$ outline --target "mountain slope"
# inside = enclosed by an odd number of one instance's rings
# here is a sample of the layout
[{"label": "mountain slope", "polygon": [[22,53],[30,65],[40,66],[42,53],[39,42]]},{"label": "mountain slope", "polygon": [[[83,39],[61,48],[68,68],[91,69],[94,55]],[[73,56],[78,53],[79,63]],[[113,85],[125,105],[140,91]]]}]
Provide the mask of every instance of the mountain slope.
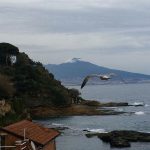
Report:
[{"label": "mountain slope", "polygon": [[[110,81],[113,82],[122,82],[122,79],[129,83],[138,82],[148,82],[148,79],[150,82],[150,75],[146,75],[137,73],[133,73],[125,71],[113,69],[108,68],[96,65],[89,62],[78,60],[80,59],[74,58],[71,61],[57,65],[53,64],[44,65],[49,71],[49,72],[53,73],[55,77],[61,81],[66,84],[69,83],[74,84],[78,84],[82,82],[83,78],[89,74],[103,74],[112,73],[112,72],[117,74],[117,77],[116,77]],[[101,84],[105,83],[101,81],[97,83],[103,83]]]}]

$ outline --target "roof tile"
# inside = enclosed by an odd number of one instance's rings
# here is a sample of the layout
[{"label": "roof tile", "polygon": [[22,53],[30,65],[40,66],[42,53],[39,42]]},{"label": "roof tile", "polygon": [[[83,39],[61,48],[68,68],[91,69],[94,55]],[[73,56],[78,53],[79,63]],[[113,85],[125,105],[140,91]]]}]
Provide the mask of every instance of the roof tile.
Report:
[{"label": "roof tile", "polygon": [[45,145],[50,141],[56,137],[60,134],[59,132],[53,129],[46,128],[36,123],[30,122],[32,121],[24,120],[19,122],[18,122],[5,127],[4,129],[10,132],[20,136],[24,137],[24,128],[26,132],[26,138],[27,138],[33,141],[42,145]]}]

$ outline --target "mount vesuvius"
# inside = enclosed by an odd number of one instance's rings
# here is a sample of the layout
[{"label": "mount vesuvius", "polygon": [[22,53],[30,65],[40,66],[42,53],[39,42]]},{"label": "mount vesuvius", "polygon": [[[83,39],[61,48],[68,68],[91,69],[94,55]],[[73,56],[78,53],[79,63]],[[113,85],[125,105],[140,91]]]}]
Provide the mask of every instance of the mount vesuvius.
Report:
[{"label": "mount vesuvius", "polygon": [[103,84],[122,83],[122,79],[127,83],[141,83],[150,82],[150,75],[148,75],[137,73],[133,73],[131,72],[114,69],[112,69],[96,65],[86,61],[83,61],[78,58],[73,58],[73,59],[67,62],[61,64],[55,65],[57,64],[49,64],[45,65],[46,69],[50,70],[48,71],[54,74],[56,79],[60,80],[63,84],[81,84],[81,83],[85,76],[89,75],[90,74],[102,74],[113,73],[117,74],[117,76],[108,82],[100,81],[96,82],[98,81],[96,80],[88,83],[91,84]]}]

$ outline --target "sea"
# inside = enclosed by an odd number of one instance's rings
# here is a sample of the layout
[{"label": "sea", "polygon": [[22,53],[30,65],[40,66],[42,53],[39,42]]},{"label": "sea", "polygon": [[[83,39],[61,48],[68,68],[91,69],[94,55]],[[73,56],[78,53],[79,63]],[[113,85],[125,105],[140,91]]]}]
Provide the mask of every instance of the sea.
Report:
[{"label": "sea", "polygon": [[[119,115],[95,116],[71,116],[65,117],[49,118],[42,120],[37,120],[35,121],[47,127],[61,127],[61,128],[65,127],[67,129],[62,130],[62,134],[56,139],[56,146],[57,150],[118,150],[118,148],[111,148],[109,143],[105,143],[96,137],[90,138],[86,138],[85,134],[90,132],[92,133],[97,132],[102,133],[111,131],[116,130],[133,130],[145,132],[150,132],[150,83],[145,84],[129,84],[107,85],[90,85],[86,86],[81,90],[79,86],[66,86],[69,88],[73,88],[77,89],[81,92],[81,96],[85,99],[92,100],[97,100],[101,102],[127,102],[133,106],[126,107],[112,107],[113,110],[127,112]],[[146,142],[138,142],[136,143],[132,142],[130,148],[123,148],[123,150],[150,150],[150,143]],[[144,106],[138,106],[139,104]]]}]

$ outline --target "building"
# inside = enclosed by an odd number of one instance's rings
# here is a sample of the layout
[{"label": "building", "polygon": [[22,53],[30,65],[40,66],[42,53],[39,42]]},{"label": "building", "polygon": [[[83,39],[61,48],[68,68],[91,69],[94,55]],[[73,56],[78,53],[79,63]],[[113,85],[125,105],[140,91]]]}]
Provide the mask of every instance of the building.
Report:
[{"label": "building", "polygon": [[[9,150],[11,150],[11,146],[14,147],[12,146],[16,147],[15,149],[19,150],[18,146],[25,145],[24,147],[19,149],[22,150],[20,149],[26,148],[23,150],[30,150],[26,147],[31,147],[30,149],[37,150],[41,149],[42,150],[56,150],[56,145],[55,138],[61,134],[57,131],[56,130],[47,128],[40,125],[31,121],[25,120],[22,121],[18,122],[10,125],[3,128],[0,128],[0,142],[1,146],[5,146],[10,147]],[[6,150],[9,148],[5,148]]]}]

